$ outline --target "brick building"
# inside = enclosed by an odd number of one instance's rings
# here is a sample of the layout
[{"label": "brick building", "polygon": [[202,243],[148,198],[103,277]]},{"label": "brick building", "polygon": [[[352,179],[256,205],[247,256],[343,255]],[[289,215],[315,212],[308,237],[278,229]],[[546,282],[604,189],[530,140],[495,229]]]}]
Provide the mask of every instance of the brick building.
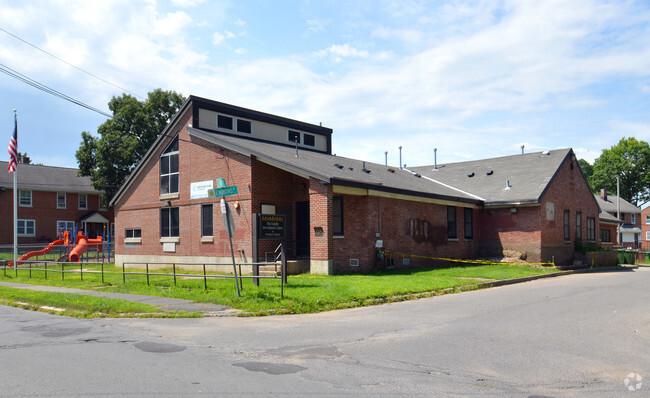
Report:
[{"label": "brick building", "polygon": [[[18,163],[17,167],[18,209],[18,244],[46,243],[55,240],[60,230],[83,230],[90,238],[94,238],[99,234],[103,235],[107,229],[112,227],[113,218],[112,212],[102,207],[99,201],[103,193],[94,189],[89,177],[77,177],[77,169]],[[0,244],[13,244],[13,174],[0,172],[0,218],[3,222],[4,227],[0,229]],[[0,162],[0,169],[6,170],[9,162]]]},{"label": "brick building", "polygon": [[642,234],[641,232],[642,248],[643,250],[650,251],[650,205],[646,205],[642,210],[641,215],[641,226]]},{"label": "brick building", "polygon": [[280,241],[255,239],[257,214],[284,215],[288,257],[302,265],[298,269],[319,273],[364,272],[382,267],[387,259],[378,259],[377,245],[399,254],[392,257],[394,266],[415,266],[432,263],[420,257],[455,258],[513,255],[533,262],[554,260],[558,263],[572,262],[575,239],[599,244],[599,209],[571,149],[525,154],[468,162],[403,169],[333,155],[331,149],[332,129],[200,98],[191,95],[112,200],[117,228],[116,262],[230,262],[228,237],[221,221],[219,199],[207,195],[216,185],[215,179],[224,178],[229,186],[238,186],[238,194],[226,198],[233,209],[235,228],[233,243],[239,257],[248,261],[260,259]]},{"label": "brick building", "polygon": [[603,237],[605,240],[609,237],[617,246],[636,249],[641,248],[642,220],[642,212],[640,208],[621,198],[615,195],[608,195],[605,189],[602,189],[600,195],[595,195],[596,201],[603,212],[609,219],[613,219],[615,224],[603,222],[604,227],[601,231],[607,231]]}]

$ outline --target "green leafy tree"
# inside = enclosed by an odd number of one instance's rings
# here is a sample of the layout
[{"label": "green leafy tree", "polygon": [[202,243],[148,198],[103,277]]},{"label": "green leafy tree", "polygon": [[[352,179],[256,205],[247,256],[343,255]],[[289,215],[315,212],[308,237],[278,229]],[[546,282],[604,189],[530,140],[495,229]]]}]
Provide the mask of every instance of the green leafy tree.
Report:
[{"label": "green leafy tree", "polygon": [[578,163],[582,171],[586,178],[589,185],[592,190],[592,191],[596,191],[596,188],[594,187],[592,182],[593,178],[593,166],[587,161],[583,159],[578,159]]},{"label": "green leafy tree", "polygon": [[98,127],[98,138],[85,131],[81,133],[82,139],[80,146],[76,153],[77,162],[79,167],[79,175],[91,177],[94,188],[105,191],[107,201],[112,198],[124,181],[185,101],[183,96],[173,91],[165,91],[157,89],[148,94],[148,99],[139,102],[135,97],[124,94],[119,97],[113,97],[108,105],[113,114],[114,118],[106,121]]},{"label": "green leafy tree", "polygon": [[636,205],[646,202],[650,199],[650,146],[647,142],[638,140],[632,137],[628,138],[623,137],[618,144],[602,151],[601,156],[595,160],[593,167],[592,185],[598,190],[604,188],[611,193],[616,193],[616,178],[620,176],[620,197]]}]

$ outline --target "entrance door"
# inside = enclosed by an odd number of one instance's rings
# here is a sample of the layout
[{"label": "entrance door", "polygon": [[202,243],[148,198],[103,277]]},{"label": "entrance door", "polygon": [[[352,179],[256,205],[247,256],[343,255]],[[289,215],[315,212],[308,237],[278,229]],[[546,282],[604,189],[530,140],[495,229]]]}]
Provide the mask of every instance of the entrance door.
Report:
[{"label": "entrance door", "polygon": [[297,257],[309,257],[310,253],[310,231],[309,227],[310,223],[309,202],[305,201],[306,202],[296,202],[296,253]]}]

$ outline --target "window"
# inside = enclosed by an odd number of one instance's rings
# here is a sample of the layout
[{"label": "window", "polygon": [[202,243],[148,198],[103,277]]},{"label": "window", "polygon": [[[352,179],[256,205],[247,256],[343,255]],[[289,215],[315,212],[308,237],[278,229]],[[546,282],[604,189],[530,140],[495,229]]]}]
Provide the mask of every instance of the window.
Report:
[{"label": "window", "polygon": [[173,208],[161,208],[161,237],[179,237],[179,207]]},{"label": "window", "polygon": [[456,207],[452,206],[448,206],[447,209],[447,237],[450,239],[456,239],[457,237],[456,213]]},{"label": "window", "polygon": [[610,230],[606,229],[601,229],[600,233],[601,237],[601,242],[604,243],[610,243],[611,241],[611,237]]},{"label": "window", "polygon": [[101,195],[99,199],[99,210],[102,211],[107,211],[107,203],[108,203],[106,195]]},{"label": "window", "polygon": [[203,204],[201,211],[201,229],[203,237],[209,237],[213,236],[213,204]]},{"label": "window", "polygon": [[78,208],[80,209],[84,209],[84,210],[88,208],[87,197],[87,195],[85,194],[79,194],[78,203]]},{"label": "window", "polygon": [[35,232],[35,220],[27,220],[23,219],[23,220],[19,219],[18,221],[17,219],[17,232],[18,236],[23,236],[32,237],[36,235]]},{"label": "window", "polygon": [[464,235],[465,239],[473,239],[473,210],[470,208],[464,208]]},{"label": "window", "polygon": [[645,223],[646,225],[650,225],[650,215],[645,215]]},{"label": "window", "polygon": [[67,231],[71,234],[73,233],[75,225],[74,221],[57,221],[57,235],[61,235],[62,236],[65,231]]},{"label": "window", "polygon": [[650,231],[646,231],[646,236],[645,240],[648,241],[650,241]]},{"label": "window", "polygon": [[58,192],[57,195],[57,208],[61,209],[65,209],[66,207],[66,193],[64,192]]},{"label": "window", "polygon": [[593,217],[587,217],[587,240],[590,241],[595,241],[595,218]]},{"label": "window", "polygon": [[315,136],[310,134],[304,134],[303,137],[303,144],[307,146],[315,146]]},{"label": "window", "polygon": [[636,222],[636,214],[631,214],[631,224],[635,224]]},{"label": "window", "polygon": [[32,191],[19,190],[19,205],[22,207],[32,207]]},{"label": "window", "polygon": [[252,132],[252,125],[250,121],[239,119],[237,119],[237,132],[251,134]]},{"label": "window", "polygon": [[179,148],[178,137],[176,137],[162,154],[160,160],[160,193],[161,195],[179,192]]},{"label": "window", "polygon": [[566,241],[570,241],[570,210],[564,210],[564,240]]},{"label": "window", "polygon": [[288,141],[293,142],[291,143],[295,142],[300,143],[300,132],[289,130],[288,133]]},{"label": "window", "polygon": [[128,239],[134,239],[141,238],[141,229],[139,228],[129,228],[125,229],[125,238]]},{"label": "window", "polygon": [[333,236],[344,236],[344,219],[343,196],[333,196],[332,214],[333,220],[332,219]]},{"label": "window", "polygon": [[233,118],[229,116],[221,115],[217,115],[217,127],[222,129],[233,130]]},{"label": "window", "polygon": [[582,213],[580,212],[576,212],[576,240],[578,240],[578,241],[582,240]]}]

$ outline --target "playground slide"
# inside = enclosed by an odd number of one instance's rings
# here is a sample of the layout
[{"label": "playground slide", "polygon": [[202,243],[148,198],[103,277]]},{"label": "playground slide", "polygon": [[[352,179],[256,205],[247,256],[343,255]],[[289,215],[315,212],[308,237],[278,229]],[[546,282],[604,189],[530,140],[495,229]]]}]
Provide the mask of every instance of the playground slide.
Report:
[{"label": "playground slide", "polygon": [[[52,242],[42,250],[34,251],[26,253],[17,260],[19,265],[21,264],[20,261],[29,259],[29,258],[46,254],[50,252],[57,246],[64,244],[64,239],[59,239],[61,240],[56,240]],[[9,267],[13,266],[13,261],[8,263]]]},{"label": "playground slide", "polygon": [[79,234],[76,238],[77,245],[72,249],[69,255],[69,260],[72,262],[79,262],[81,257],[86,251],[89,247],[94,247],[99,249],[102,242],[102,238],[101,236],[97,239],[88,239],[87,236]]}]

